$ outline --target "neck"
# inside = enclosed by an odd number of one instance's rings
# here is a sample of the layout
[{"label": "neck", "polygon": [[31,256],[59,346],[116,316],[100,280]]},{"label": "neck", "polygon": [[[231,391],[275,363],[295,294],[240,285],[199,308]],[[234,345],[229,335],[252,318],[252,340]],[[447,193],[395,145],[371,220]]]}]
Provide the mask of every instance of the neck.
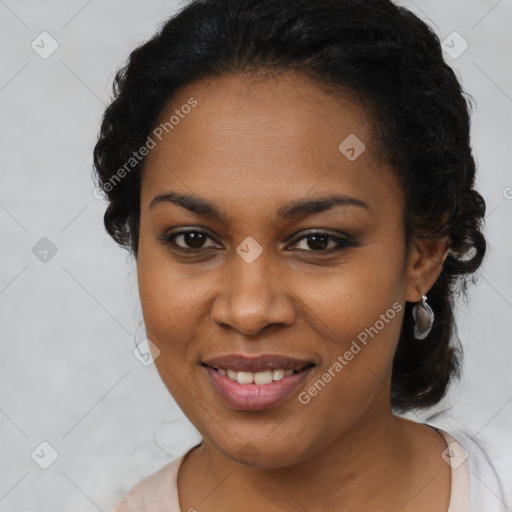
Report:
[{"label": "neck", "polygon": [[393,415],[390,410],[375,411],[370,408],[373,412],[363,417],[321,450],[293,465],[279,468],[265,468],[243,465],[227,457],[206,439],[198,449],[191,453],[190,467],[195,488],[196,507],[203,512],[211,510],[243,510],[247,512],[260,511],[264,505],[270,510],[292,511],[303,508],[309,512],[332,509],[339,511],[374,509],[392,510],[395,503],[403,503],[404,496],[400,495],[411,477],[412,469],[410,438],[406,435],[407,421]]}]

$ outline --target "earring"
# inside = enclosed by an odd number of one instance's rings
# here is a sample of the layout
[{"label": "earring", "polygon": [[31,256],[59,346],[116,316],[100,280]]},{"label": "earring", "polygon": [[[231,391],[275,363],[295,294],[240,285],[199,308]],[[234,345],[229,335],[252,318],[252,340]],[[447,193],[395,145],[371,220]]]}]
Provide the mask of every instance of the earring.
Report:
[{"label": "earring", "polygon": [[434,314],[430,306],[428,305],[426,296],[422,294],[422,299],[420,303],[417,304],[413,307],[412,312],[413,318],[415,322],[414,333],[414,337],[419,340],[422,340],[427,337],[431,330],[434,320]]}]

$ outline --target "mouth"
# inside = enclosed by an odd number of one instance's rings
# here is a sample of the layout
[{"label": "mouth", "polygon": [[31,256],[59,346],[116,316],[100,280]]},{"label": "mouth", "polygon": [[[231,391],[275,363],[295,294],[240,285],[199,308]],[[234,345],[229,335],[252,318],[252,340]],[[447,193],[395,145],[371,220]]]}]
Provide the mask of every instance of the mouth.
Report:
[{"label": "mouth", "polygon": [[205,366],[232,380],[241,384],[249,384],[266,385],[272,382],[281,380],[285,377],[302,372],[305,369],[314,365],[309,365],[300,370],[294,369],[287,369],[281,368],[256,372],[244,371],[238,371],[231,369],[217,368],[206,365]]},{"label": "mouth", "polygon": [[227,406],[239,410],[260,410],[275,406],[281,403],[291,396],[300,386],[315,366],[314,362],[277,355],[263,355],[257,358],[252,358],[239,355],[228,355],[206,360],[201,363],[208,375],[210,384]]},{"label": "mouth", "polygon": [[300,371],[307,367],[315,364],[314,361],[289,357],[277,354],[263,354],[257,357],[251,356],[245,356],[241,354],[229,354],[208,359],[203,361],[202,364],[218,370],[256,373],[264,371],[278,369]]}]

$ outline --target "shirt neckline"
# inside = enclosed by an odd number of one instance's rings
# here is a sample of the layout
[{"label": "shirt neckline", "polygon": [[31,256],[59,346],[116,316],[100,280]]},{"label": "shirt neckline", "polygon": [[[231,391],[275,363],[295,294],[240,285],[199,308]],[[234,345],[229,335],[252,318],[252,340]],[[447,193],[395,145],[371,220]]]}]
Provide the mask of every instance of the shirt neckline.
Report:
[{"label": "shirt neckline", "polygon": [[463,448],[450,434],[439,428],[424,423],[424,425],[431,428],[442,436],[445,441],[447,446],[441,455],[444,461],[450,465],[451,469],[451,475],[450,498],[447,512],[468,512],[469,508],[469,467],[467,459],[467,453]]}]

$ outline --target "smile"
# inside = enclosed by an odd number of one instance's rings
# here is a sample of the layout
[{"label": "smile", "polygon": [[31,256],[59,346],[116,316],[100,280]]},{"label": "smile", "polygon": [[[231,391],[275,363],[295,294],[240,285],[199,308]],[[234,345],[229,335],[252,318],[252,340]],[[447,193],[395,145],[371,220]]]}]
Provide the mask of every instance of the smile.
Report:
[{"label": "smile", "polygon": [[287,369],[280,369],[268,370],[257,372],[237,371],[230,369],[217,368],[216,370],[221,374],[227,376],[228,378],[241,384],[249,384],[254,383],[260,385],[265,385],[275,381],[281,380],[283,377],[297,373],[297,370]]},{"label": "smile", "polygon": [[260,410],[270,408],[282,403],[297,391],[316,364],[309,361],[295,359],[277,355],[266,355],[254,358],[237,355],[229,355],[203,361],[202,365],[208,377],[209,382],[216,393],[228,407],[239,410]]}]

